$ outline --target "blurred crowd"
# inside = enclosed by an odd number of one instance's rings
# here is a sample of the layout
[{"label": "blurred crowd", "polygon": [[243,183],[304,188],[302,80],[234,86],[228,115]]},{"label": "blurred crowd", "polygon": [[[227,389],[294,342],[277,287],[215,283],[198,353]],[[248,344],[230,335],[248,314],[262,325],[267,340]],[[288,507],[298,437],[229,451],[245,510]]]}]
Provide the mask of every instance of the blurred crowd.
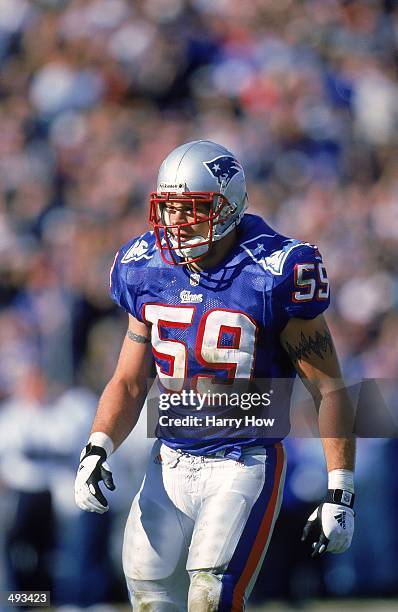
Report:
[{"label": "blurred crowd", "polygon": [[[177,144],[206,137],[230,148],[242,162],[247,176],[251,212],[262,215],[279,232],[318,244],[327,266],[333,293],[328,318],[347,378],[398,378],[398,9],[396,0],[37,0],[0,0],[0,397],[3,402],[0,415],[9,414],[27,381],[46,379],[46,401],[34,404],[56,419],[61,399],[72,392],[92,416],[91,399],[99,394],[112,371],[126,325],[125,315],[115,308],[108,295],[108,273],[119,245],[146,230],[149,198],[161,160]],[[347,593],[388,593],[397,579],[390,564],[398,564],[376,541],[372,550],[381,577],[368,581],[361,548],[353,549],[342,579],[341,566],[332,564],[321,576],[324,591]],[[360,454],[378,482],[383,511],[398,500],[397,485],[386,486],[386,460],[398,456],[394,441],[364,441]],[[303,443],[290,441],[292,465],[288,489],[289,509],[313,499],[302,499],[302,486],[294,486],[293,469],[304,470],[306,452],[319,473],[324,469],[319,451],[309,452]],[[72,474],[81,441],[89,427],[89,418],[68,447],[58,449]],[[295,578],[280,588],[293,596],[300,592],[302,566],[297,561]],[[4,458],[11,441],[0,438],[0,479],[8,491]],[[383,545],[398,548],[390,536],[390,523],[385,518]],[[364,511],[369,525],[379,518],[371,503]],[[134,473],[134,465],[126,459],[126,473]]]}]

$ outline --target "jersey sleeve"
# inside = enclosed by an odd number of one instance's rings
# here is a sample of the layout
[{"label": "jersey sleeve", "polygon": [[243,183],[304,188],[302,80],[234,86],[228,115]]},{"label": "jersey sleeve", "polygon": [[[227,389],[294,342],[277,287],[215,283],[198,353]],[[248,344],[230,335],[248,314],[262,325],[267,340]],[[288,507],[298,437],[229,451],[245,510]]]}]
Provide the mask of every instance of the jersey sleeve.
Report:
[{"label": "jersey sleeve", "polygon": [[285,322],[292,317],[306,319],[313,319],[328,308],[330,301],[330,288],[326,270],[321,254],[316,246],[308,244],[301,244],[291,250],[284,264],[282,274],[275,286],[275,296],[280,313]]},{"label": "jersey sleeve", "polygon": [[116,255],[110,273],[110,295],[114,302],[128,313],[140,321],[142,321],[139,306],[137,302],[138,289],[137,284],[134,280],[134,268],[131,264],[123,263],[124,249],[121,249]]}]

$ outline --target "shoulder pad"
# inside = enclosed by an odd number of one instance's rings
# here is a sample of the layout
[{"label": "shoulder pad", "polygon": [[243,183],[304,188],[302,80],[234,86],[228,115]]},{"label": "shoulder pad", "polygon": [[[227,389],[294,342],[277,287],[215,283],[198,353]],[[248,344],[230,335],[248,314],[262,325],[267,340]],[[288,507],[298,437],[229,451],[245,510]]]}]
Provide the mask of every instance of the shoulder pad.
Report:
[{"label": "shoulder pad", "polygon": [[146,232],[145,234],[133,239],[124,245],[119,251],[120,257],[120,264],[126,264],[132,262],[143,262],[150,260],[156,252],[156,244],[154,234],[153,232]]},{"label": "shoulder pad", "polygon": [[314,318],[328,307],[330,300],[330,287],[322,257],[316,245],[298,242],[287,249],[287,254],[283,261],[283,265],[279,274],[274,280],[274,298],[278,301],[279,305],[288,316],[306,319]]},{"label": "shoulder pad", "polygon": [[148,232],[141,236],[130,241],[123,246],[116,255],[110,273],[110,293],[114,302],[140,321],[140,312],[137,302],[137,293],[139,285],[141,285],[147,273],[145,269],[156,252],[155,238],[152,232]]},{"label": "shoulder pad", "polygon": [[309,243],[299,242],[301,241],[286,238],[276,233],[272,234],[260,234],[243,243],[242,246],[249,256],[265,270],[271,272],[274,276],[279,276],[283,275],[286,261],[293,259],[301,253],[303,247],[317,248]]}]

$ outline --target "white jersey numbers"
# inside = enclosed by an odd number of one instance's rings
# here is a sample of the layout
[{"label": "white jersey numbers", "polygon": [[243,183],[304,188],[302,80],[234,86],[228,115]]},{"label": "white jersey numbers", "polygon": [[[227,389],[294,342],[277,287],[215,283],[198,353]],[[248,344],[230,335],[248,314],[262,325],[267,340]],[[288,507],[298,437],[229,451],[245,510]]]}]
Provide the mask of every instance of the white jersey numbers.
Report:
[{"label": "white jersey numbers", "polygon": [[167,306],[156,304],[146,304],[143,313],[144,318],[147,322],[152,323],[152,348],[154,356],[161,360],[167,361],[169,365],[167,373],[157,362],[156,365],[157,371],[163,385],[171,391],[178,392],[182,390],[183,386],[183,382],[187,374],[188,356],[188,350],[185,342],[174,339],[167,339],[163,337],[163,330],[169,328],[178,328],[183,329],[191,325],[196,308],[189,306]]},{"label": "white jersey numbers", "polygon": [[323,263],[319,263],[317,267],[319,281],[323,288],[320,288],[318,292],[318,299],[328,299],[330,291],[330,285],[328,280],[326,271],[325,267]]},{"label": "white jersey numbers", "polygon": [[[328,300],[330,288],[325,267],[322,263],[301,263],[295,265],[294,272],[294,279],[295,287],[297,290],[292,293],[292,301],[298,303],[311,301],[315,296],[317,300]],[[318,283],[315,277],[317,273]]]},{"label": "white jersey numbers", "polygon": [[[196,358],[204,367],[228,371],[228,377],[232,382],[235,378],[244,379],[249,379],[253,370],[257,326],[247,314],[237,311],[216,309],[204,314],[199,325],[196,346]],[[197,389],[201,392],[207,391],[211,376],[199,376],[197,378]],[[223,336],[228,336],[229,341],[227,346],[222,346]]]},{"label": "white jersey numbers", "polygon": [[[254,364],[257,324],[246,314],[239,311],[214,309],[204,314],[199,321],[195,347],[195,360],[207,370],[223,370],[227,372],[228,379],[232,382],[235,378],[250,379]],[[156,368],[163,385],[169,390],[175,392],[181,391],[184,385],[184,380],[188,375],[188,350],[184,340],[167,339],[164,334],[164,330],[168,328],[178,328],[183,329],[192,325],[196,306],[165,306],[157,304],[145,304],[143,313],[144,318],[148,323],[152,323],[152,343],[154,356],[169,363],[167,372],[157,363]],[[194,375],[195,386],[198,391],[209,390],[214,374]]]}]

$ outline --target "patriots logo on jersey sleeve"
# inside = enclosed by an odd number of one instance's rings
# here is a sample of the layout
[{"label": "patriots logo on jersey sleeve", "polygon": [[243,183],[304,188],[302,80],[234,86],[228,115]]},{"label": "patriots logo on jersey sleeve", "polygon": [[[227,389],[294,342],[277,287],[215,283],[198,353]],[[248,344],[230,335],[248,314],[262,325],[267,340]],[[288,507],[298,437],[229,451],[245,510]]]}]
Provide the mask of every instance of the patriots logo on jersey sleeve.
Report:
[{"label": "patriots logo on jersey sleeve", "polygon": [[211,160],[202,162],[213,177],[216,178],[221,188],[226,188],[233,177],[239,172],[243,172],[241,165],[231,156],[225,155],[223,156],[219,156]]},{"label": "patriots logo on jersey sleeve", "polygon": [[307,243],[300,242],[296,241],[290,241],[284,248],[272,251],[270,254],[267,254],[267,249],[264,243],[264,238],[272,238],[275,234],[271,235],[267,234],[262,234],[245,242],[241,245],[251,258],[263,267],[264,270],[268,270],[275,275],[282,275],[285,261],[292,250],[301,247],[305,245],[310,246],[314,246]]},{"label": "patriots logo on jersey sleeve", "polygon": [[143,239],[138,239],[128,250],[124,255],[120,263],[128,263],[131,261],[138,261],[142,259],[151,259],[152,253],[147,254],[149,249],[150,249],[149,245],[147,241]]}]

